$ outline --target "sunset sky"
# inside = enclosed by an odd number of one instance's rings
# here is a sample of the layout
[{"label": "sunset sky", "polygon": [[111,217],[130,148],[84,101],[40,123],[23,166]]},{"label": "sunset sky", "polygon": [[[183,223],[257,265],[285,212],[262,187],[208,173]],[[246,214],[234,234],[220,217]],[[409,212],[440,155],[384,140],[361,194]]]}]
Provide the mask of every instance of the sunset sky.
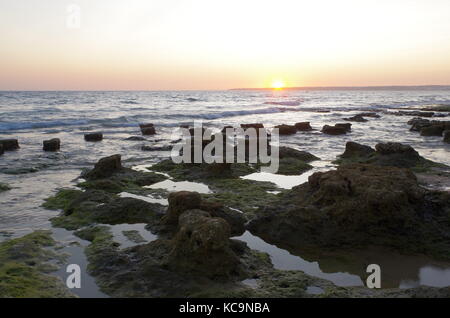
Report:
[{"label": "sunset sky", "polygon": [[[241,87],[267,87],[280,82],[288,86],[346,86],[450,84],[450,0],[444,0],[229,0],[225,1],[211,0],[85,0],[81,1],[45,0],[1,0],[0,5],[0,90],[134,90],[225,89]],[[69,10],[71,3],[81,7],[80,28],[68,28]]]}]

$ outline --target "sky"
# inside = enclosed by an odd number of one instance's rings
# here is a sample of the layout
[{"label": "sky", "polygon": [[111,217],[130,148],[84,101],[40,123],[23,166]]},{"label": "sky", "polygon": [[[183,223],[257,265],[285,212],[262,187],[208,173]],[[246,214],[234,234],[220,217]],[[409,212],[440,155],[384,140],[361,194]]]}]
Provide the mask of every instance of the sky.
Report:
[{"label": "sky", "polygon": [[253,87],[294,86],[446,85],[450,85],[450,0],[225,0],[71,0],[0,0],[0,90],[145,90],[222,89]]}]

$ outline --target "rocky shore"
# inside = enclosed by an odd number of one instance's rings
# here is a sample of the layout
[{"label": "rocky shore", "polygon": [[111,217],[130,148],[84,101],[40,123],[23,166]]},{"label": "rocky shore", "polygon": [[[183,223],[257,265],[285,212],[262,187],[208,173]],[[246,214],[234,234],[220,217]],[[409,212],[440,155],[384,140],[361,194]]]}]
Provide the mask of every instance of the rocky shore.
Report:
[{"label": "rocky shore", "polygon": [[[450,185],[449,167],[423,158],[409,145],[392,142],[381,142],[372,147],[349,141],[344,151],[334,162],[336,169],[312,173],[306,182],[291,189],[282,189],[271,183],[241,178],[259,171],[260,163],[175,164],[171,159],[162,160],[143,171],[125,167],[119,154],[101,158],[93,168],[82,172],[76,189],[61,189],[43,204],[45,208],[59,211],[59,215],[51,219],[52,226],[73,231],[76,236],[90,242],[85,251],[89,262],[88,270],[104,293],[113,297],[450,297],[450,288],[421,287],[406,289],[391,288],[376,290],[359,287],[338,287],[330,281],[309,275],[301,271],[275,269],[268,254],[252,249],[237,237],[248,231],[267,242],[293,251],[299,248],[343,253],[369,247],[383,247],[403,254],[426,255],[434,259],[450,261],[450,193],[433,187],[431,180]],[[52,271],[47,262],[60,260],[62,256],[47,249],[57,244],[47,232],[38,231],[24,237],[0,243],[0,284],[0,297],[73,297],[58,279],[47,274]],[[280,161],[279,175],[296,176],[313,169],[312,163],[321,159],[310,153],[281,145],[278,150]],[[143,224],[157,238],[149,242],[133,231],[123,232],[135,245],[123,249],[114,239],[110,225]],[[151,187],[162,181],[191,181],[207,186],[210,191],[203,193],[191,191],[169,191]],[[327,135],[345,135],[352,132],[352,123],[338,123],[322,126],[323,138],[335,138]],[[308,122],[279,126],[281,135],[288,136],[315,129]],[[439,129],[446,137],[447,123],[416,119],[410,124],[421,132],[426,128]],[[152,196],[167,199],[168,205],[123,196],[124,193],[140,196]],[[363,113],[344,119],[361,123],[380,115],[370,113]],[[44,143],[44,149],[55,152],[60,148],[60,141],[52,139]],[[143,135],[155,135],[154,124],[143,124],[140,128]],[[104,135],[96,134],[87,137],[85,141],[100,141]],[[246,124],[242,128],[263,128],[263,124]],[[16,144],[9,141],[2,144],[10,149]],[[1,184],[0,191],[7,191],[9,186]],[[26,279],[15,271],[28,273]]]}]

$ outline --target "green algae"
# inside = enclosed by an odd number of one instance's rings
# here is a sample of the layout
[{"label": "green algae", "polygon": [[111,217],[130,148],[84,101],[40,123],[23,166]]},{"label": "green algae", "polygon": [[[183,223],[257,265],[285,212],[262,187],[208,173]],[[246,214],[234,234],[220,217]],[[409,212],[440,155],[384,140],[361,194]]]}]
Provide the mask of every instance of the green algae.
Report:
[{"label": "green algae", "polygon": [[0,243],[0,297],[40,298],[55,297],[74,297],[64,285],[62,281],[56,277],[48,275],[48,273],[55,270],[55,266],[50,265],[47,261],[60,259],[54,252],[47,248],[55,246],[55,242],[51,237],[50,231],[36,231],[32,233],[20,238],[10,240]]},{"label": "green algae", "polygon": [[229,207],[237,209],[245,213],[253,213],[259,207],[271,202],[276,199],[276,195],[268,192],[281,190],[274,184],[270,182],[262,182],[238,178],[257,171],[256,168],[246,164],[231,164],[229,173],[222,175],[213,175],[209,174],[206,168],[208,164],[176,164],[169,160],[165,160],[149,168],[158,171],[167,173],[175,180],[184,180],[202,182],[208,185],[213,192],[212,194],[204,194],[203,197],[211,201],[221,203]]},{"label": "green algae", "polygon": [[95,179],[89,179],[84,182],[78,184],[77,186],[84,189],[94,189],[112,193],[128,192],[137,194],[143,192],[143,186],[150,185],[167,179],[164,175],[151,172],[140,172],[124,168],[122,171],[118,172],[107,178]]},{"label": "green algae", "polygon": [[132,242],[137,244],[146,242],[146,241],[139,232],[140,231],[134,230],[129,230],[127,231],[122,231],[123,235],[129,240]]},{"label": "green algae", "polygon": [[56,195],[47,199],[43,206],[49,209],[62,210],[61,215],[51,219],[52,225],[56,227],[61,227],[70,230],[74,230],[95,223],[112,224],[110,225],[126,223],[130,224],[137,223],[152,223],[159,219],[163,213],[164,207],[158,204],[149,203],[144,201],[132,198],[121,198],[116,195],[104,191],[94,190],[88,190],[84,192],[79,190],[65,189],[59,191]]},{"label": "green algae", "polygon": [[238,178],[233,179],[217,179],[210,182],[209,186],[215,192],[211,194],[204,194],[203,198],[213,202],[219,202],[226,206],[237,209],[246,214],[253,214],[260,207],[275,201],[277,199],[277,195],[272,193],[267,193],[270,191],[280,190],[277,186],[270,182],[262,182]]}]

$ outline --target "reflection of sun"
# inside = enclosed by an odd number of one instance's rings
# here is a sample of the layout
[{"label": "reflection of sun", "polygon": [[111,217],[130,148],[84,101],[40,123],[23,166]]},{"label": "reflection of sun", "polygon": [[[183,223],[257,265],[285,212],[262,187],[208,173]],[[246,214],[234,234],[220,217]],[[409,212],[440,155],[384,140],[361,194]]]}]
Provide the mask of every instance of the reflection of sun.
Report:
[{"label": "reflection of sun", "polygon": [[285,87],[285,86],[284,82],[280,81],[274,81],[272,84],[272,88],[275,89],[281,89]]}]

